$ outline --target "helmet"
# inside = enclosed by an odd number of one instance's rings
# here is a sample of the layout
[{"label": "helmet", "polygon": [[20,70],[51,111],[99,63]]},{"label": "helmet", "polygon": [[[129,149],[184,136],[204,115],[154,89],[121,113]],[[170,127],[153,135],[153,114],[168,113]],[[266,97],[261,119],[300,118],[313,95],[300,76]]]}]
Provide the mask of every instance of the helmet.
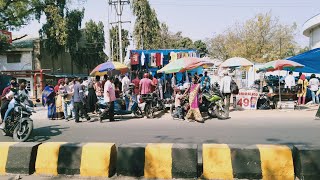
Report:
[{"label": "helmet", "polygon": [[146,73],[142,76],[145,78],[149,78],[149,73]]}]

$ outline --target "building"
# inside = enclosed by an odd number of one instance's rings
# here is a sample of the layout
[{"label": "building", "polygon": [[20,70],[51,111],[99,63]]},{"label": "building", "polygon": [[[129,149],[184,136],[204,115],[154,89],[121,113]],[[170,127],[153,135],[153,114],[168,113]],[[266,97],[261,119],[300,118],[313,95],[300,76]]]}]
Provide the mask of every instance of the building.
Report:
[{"label": "building", "polygon": [[36,99],[40,99],[42,91],[46,84],[55,85],[59,78],[68,77],[80,77],[87,76],[89,71],[88,69],[79,66],[72,62],[70,54],[66,52],[61,53],[58,57],[52,57],[48,51],[44,48],[43,43],[39,38],[30,38],[16,41],[12,43],[12,47],[8,50],[4,52],[0,53],[0,80],[1,78],[0,90],[7,86],[10,77],[16,77],[18,82],[27,82],[27,88],[29,91],[31,97]]},{"label": "building", "polygon": [[308,37],[309,37],[309,45],[310,49],[320,48],[320,14],[319,14],[315,16],[306,21],[304,25],[303,26],[303,34]]}]

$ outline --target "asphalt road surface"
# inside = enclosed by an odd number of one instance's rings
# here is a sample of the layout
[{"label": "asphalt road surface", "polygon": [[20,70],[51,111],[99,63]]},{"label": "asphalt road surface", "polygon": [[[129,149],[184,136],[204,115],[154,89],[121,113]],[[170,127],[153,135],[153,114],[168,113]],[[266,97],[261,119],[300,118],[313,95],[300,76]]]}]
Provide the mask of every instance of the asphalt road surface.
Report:
[{"label": "asphalt road surface", "polygon": [[[280,111],[276,110],[264,111],[235,111],[230,114],[231,118],[227,120],[209,119],[204,124],[196,123],[190,123],[183,121],[173,120],[169,113],[165,114],[160,114],[156,119],[135,119],[129,116],[126,116],[116,122],[108,122],[108,119],[102,123],[98,121],[92,122],[84,122],[77,124],[73,121],[57,120],[53,121],[46,118],[46,110],[43,108],[38,108],[38,112],[31,117],[34,119],[34,130],[29,141],[48,142],[46,141],[67,142],[111,142],[119,144],[124,143],[197,143],[195,144],[210,143],[241,144],[292,144],[315,145],[320,145],[320,121],[314,120],[316,111],[312,110]],[[0,141],[4,142],[13,141],[11,137],[0,136]]]}]

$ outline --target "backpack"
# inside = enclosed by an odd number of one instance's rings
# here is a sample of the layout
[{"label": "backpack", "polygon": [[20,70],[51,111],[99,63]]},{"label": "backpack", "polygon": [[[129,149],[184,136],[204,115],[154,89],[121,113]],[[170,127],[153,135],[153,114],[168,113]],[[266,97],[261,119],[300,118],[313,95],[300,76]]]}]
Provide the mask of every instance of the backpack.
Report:
[{"label": "backpack", "polygon": [[239,93],[239,89],[238,86],[234,80],[232,80],[230,85],[230,89],[232,94],[238,94]]}]

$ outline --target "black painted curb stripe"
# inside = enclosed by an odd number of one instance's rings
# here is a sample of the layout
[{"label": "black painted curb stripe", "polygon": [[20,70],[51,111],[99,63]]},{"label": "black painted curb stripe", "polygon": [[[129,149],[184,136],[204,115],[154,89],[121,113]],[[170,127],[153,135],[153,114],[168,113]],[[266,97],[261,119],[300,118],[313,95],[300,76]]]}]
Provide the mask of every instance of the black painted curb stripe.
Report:
[{"label": "black painted curb stripe", "polygon": [[72,175],[79,174],[80,174],[81,157],[82,153],[82,148],[83,144],[81,143],[68,143],[60,146],[59,154],[58,159],[58,174]]},{"label": "black painted curb stripe", "polygon": [[145,149],[147,145],[148,144],[123,144],[118,147],[117,158],[117,175],[127,176],[136,177],[143,177],[144,175],[145,155]]},{"label": "black painted curb stripe", "polygon": [[22,142],[22,143],[15,144],[9,147],[9,150],[6,165],[6,171],[7,173],[18,174],[33,174],[35,171],[35,163],[37,154],[38,146],[42,143],[26,143]]},{"label": "black painted curb stripe", "polygon": [[198,159],[197,150],[198,146],[197,145],[179,144],[173,144],[172,151],[172,177],[175,178],[197,178],[197,171]]},{"label": "black painted curb stripe", "polygon": [[319,180],[320,178],[320,146],[315,146],[297,145],[296,147],[295,145],[295,150],[294,163],[295,173],[298,178],[306,180]]},{"label": "black painted curb stripe", "polygon": [[229,145],[231,151],[231,155],[233,171],[234,178],[243,179],[262,179],[262,172],[261,167],[260,152],[257,146],[255,145],[251,146],[241,145]]}]

